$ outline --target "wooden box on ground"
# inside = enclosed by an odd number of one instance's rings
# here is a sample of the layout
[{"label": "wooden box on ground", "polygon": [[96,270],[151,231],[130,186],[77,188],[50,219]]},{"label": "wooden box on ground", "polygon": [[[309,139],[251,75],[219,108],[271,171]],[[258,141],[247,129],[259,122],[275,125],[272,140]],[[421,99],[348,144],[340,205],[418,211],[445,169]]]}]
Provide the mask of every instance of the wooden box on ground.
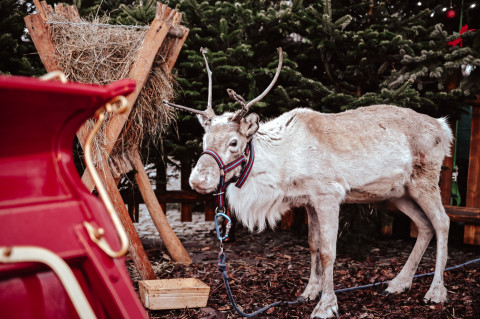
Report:
[{"label": "wooden box on ground", "polygon": [[210,287],[197,278],[180,278],[178,279],[144,280],[139,282],[140,298],[145,307],[151,310],[174,309],[205,307],[209,296]]}]

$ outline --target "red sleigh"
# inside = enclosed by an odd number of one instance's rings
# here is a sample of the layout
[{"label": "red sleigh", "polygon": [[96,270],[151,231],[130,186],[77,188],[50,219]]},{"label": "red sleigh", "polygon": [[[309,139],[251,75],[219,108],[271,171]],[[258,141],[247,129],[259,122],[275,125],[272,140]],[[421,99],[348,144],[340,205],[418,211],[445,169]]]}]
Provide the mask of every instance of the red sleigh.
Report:
[{"label": "red sleigh", "polygon": [[130,80],[123,80],[104,87],[72,83],[67,84],[30,78],[1,76],[0,81],[0,103],[2,111],[0,133],[0,318],[149,318],[134,290],[125,266],[125,245],[103,203],[83,186],[73,162],[72,147],[76,131],[98,109],[115,96],[128,94],[134,90],[136,84]]}]

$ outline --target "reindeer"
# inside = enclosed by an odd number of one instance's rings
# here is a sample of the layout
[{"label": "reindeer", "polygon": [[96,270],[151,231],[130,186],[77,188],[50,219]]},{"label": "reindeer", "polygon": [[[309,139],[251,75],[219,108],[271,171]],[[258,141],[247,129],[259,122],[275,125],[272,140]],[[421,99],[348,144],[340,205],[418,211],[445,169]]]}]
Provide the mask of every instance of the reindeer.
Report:
[{"label": "reindeer", "polygon": [[[246,162],[228,171],[222,170],[212,153],[216,154],[225,164],[243,157],[255,157],[248,176],[240,187],[230,184],[225,190],[231,212],[251,231],[266,229],[267,223],[273,228],[285,212],[292,207],[305,206],[308,214],[308,239],[311,256],[311,270],[308,283],[304,291],[298,298],[302,300],[313,300],[321,294],[320,300],[311,314],[311,318],[326,318],[338,315],[337,299],[334,292],[333,275],[339,219],[339,208],[342,203],[365,203],[389,201],[413,220],[418,229],[418,236],[413,249],[402,270],[388,285],[386,293],[399,293],[411,287],[414,273],[434,233],[437,241],[435,273],[430,287],[425,296],[426,301],[441,303],[447,301],[447,291],[444,285],[443,274],[447,259],[449,219],[442,205],[438,184],[443,158],[448,155],[453,137],[445,118],[435,119],[412,110],[390,105],[375,105],[335,114],[324,114],[305,108],[297,108],[262,124],[257,114],[248,112],[250,107],[263,98],[273,86],[279,75],[282,63],[282,52],[279,48],[279,63],[273,80],[261,95],[247,103],[230,88],[229,95],[243,106],[238,112],[215,115],[212,107],[211,72],[204,54],[209,80],[208,105],[204,112],[163,101],[168,105],[197,114],[200,124],[204,127],[203,148],[210,151],[201,155],[188,180],[192,188],[201,194],[216,193],[221,179],[227,182],[237,181]],[[249,146],[255,150],[247,155],[245,151]]]}]

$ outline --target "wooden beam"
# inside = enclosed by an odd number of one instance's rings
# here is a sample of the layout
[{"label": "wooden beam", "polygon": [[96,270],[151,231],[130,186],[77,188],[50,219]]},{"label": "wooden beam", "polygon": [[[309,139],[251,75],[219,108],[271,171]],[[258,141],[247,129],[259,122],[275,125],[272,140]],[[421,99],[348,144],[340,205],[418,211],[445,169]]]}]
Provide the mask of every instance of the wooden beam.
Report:
[{"label": "wooden beam", "polygon": [[451,221],[456,222],[462,222],[476,224],[480,224],[480,208],[465,207],[445,205],[445,209]]},{"label": "wooden beam", "polygon": [[139,188],[146,205],[154,223],[165,245],[173,260],[184,263],[191,263],[192,261],[190,257],[180,241],[170,226],[152,188],[147,174],[146,173],[138,151],[133,151],[132,156],[137,173],[135,177]]},{"label": "wooden beam", "polygon": [[[43,21],[46,21],[47,19],[47,17],[42,5],[43,4],[39,1],[41,0],[33,0],[35,6],[39,16],[40,16]],[[45,2],[44,0],[43,2]]]},{"label": "wooden beam", "polygon": [[480,105],[473,107],[472,114],[471,134],[470,145],[470,149],[469,162],[467,183],[466,206],[480,208]]},{"label": "wooden beam", "polygon": [[171,47],[168,53],[164,56],[167,61],[167,65],[170,72],[173,68],[180,52],[187,37],[189,33],[189,29],[182,27],[180,28],[183,28],[183,36],[179,39],[174,39],[174,43]]},{"label": "wooden beam", "polygon": [[[127,233],[129,240],[129,251],[130,255],[141,278],[144,280],[157,279],[151,264],[143,247],[141,241],[131,220],[128,212],[111,173],[109,169],[104,166],[97,170],[104,185],[110,196],[121,221],[123,226]],[[106,161],[102,162],[106,164]]]},{"label": "wooden beam", "polygon": [[[181,188],[182,190],[190,188],[189,183],[189,177],[191,172],[191,168],[189,164],[186,162],[181,162],[180,166],[181,165],[180,169],[181,171],[180,176]],[[181,221],[184,222],[190,222],[192,221],[192,217],[193,207],[192,203],[186,202],[181,202]]]},{"label": "wooden beam", "polygon": [[[478,208],[478,211],[480,211],[480,101],[477,95],[476,105],[473,106],[472,115],[471,133],[470,148],[469,163],[467,183],[466,206]],[[480,245],[480,225],[476,224],[466,224],[464,227],[464,242],[468,244]],[[480,212],[477,216],[477,222],[480,217]]]},{"label": "wooden beam", "polygon": [[58,57],[52,40],[50,34],[50,29],[49,25],[45,23],[40,14],[32,14],[24,18],[25,23],[30,35],[39,54],[41,60],[47,72],[53,72],[51,71],[61,70],[58,64]]}]

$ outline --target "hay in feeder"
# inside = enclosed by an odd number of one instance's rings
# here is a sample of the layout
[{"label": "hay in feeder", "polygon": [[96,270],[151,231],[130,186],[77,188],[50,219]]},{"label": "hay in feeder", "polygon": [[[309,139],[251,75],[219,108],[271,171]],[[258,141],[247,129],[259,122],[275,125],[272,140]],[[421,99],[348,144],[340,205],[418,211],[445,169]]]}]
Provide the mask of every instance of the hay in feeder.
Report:
[{"label": "hay in feeder", "polygon": [[[52,12],[49,17],[49,21],[51,28],[51,35],[58,57],[58,64],[69,80],[78,82],[105,85],[121,79],[127,78],[147,32],[148,28],[124,26],[106,25],[104,19],[96,19],[90,23],[80,18],[73,21],[56,12]],[[162,103],[163,99],[172,100],[174,96],[174,81],[163,57],[157,56],[149,76],[137,99],[123,132],[109,157],[118,157],[136,147],[140,147],[144,141],[158,142],[164,130],[173,119],[174,115],[173,111]],[[108,158],[105,153],[104,126],[94,141],[94,147],[95,161],[100,161],[104,158]],[[93,120],[86,124],[93,127]]]}]

